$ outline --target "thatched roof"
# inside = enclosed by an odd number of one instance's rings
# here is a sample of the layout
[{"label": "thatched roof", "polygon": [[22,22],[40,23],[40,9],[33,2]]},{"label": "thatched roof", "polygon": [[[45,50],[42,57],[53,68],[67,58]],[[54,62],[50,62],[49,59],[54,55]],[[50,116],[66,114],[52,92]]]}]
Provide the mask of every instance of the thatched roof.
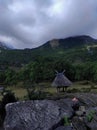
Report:
[{"label": "thatched roof", "polygon": [[66,87],[64,86],[68,87],[72,85],[72,82],[62,73],[64,72],[60,73],[57,73],[55,78],[52,84],[52,86],[57,87]]}]

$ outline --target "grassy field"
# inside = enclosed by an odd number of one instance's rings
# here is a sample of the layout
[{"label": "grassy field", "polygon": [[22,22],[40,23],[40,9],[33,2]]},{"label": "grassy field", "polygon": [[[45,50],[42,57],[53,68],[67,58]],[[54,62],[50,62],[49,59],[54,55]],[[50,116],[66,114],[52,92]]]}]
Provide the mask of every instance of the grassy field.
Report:
[{"label": "grassy field", "polygon": [[[72,86],[68,88],[67,92],[69,93],[73,92],[71,93],[80,92],[90,92],[97,93],[97,85],[96,85],[92,83],[88,83],[85,81],[80,81],[82,82],[77,82],[73,83],[73,85]],[[27,96],[27,90],[25,88],[21,87],[17,87],[11,86],[13,87],[8,87],[5,89],[10,90],[13,92],[14,92],[15,96],[18,98],[20,99],[18,100],[24,100],[24,97]],[[56,88],[52,87],[51,88],[51,83],[47,83],[49,82],[45,83],[41,83],[37,85],[36,86],[36,90],[41,90],[41,91],[50,93],[51,95],[55,95],[57,93]],[[3,96],[0,96],[0,100],[2,97]],[[62,94],[61,92],[60,94]]]}]

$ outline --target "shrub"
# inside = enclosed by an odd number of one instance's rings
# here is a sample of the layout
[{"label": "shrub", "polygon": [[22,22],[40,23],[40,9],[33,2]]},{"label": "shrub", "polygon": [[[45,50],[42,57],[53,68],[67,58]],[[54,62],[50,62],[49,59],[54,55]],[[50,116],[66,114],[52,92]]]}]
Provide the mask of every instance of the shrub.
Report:
[{"label": "shrub", "polygon": [[69,126],[70,124],[70,122],[67,116],[65,116],[63,120],[64,120],[64,126]]},{"label": "shrub", "polygon": [[92,121],[93,117],[94,116],[96,112],[93,110],[91,110],[86,116],[87,119],[90,123]]},{"label": "shrub", "polygon": [[14,94],[15,93],[13,93],[10,91],[5,91],[1,94],[3,95],[2,101],[0,103],[0,126],[2,126],[5,118],[6,114],[5,108],[6,104],[14,102],[18,101],[17,100],[17,99]]},{"label": "shrub", "polygon": [[40,91],[42,90],[35,90],[34,88],[32,89],[28,89],[27,87],[27,96],[29,100],[41,100],[46,98],[47,93],[45,92]]}]

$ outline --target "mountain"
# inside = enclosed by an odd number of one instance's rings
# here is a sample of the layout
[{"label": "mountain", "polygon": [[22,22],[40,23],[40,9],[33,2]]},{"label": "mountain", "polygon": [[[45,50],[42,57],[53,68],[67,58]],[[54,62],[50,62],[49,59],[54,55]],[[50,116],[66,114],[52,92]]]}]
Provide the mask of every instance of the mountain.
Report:
[{"label": "mountain", "polygon": [[39,58],[44,58],[49,57],[49,59],[54,59],[52,60],[59,59],[61,60],[62,58],[66,61],[68,61],[72,63],[86,62],[89,61],[94,62],[92,61],[97,61],[97,40],[94,39],[88,36],[78,36],[76,37],[72,37],[64,39],[56,39],[49,41],[41,46],[33,49],[25,49],[21,50],[15,49],[11,49],[11,50],[7,48],[4,44],[0,43],[1,48],[3,48],[1,52],[0,50],[0,64],[10,65],[14,65],[19,66],[23,64],[26,64],[33,61],[38,59]]},{"label": "mountain", "polygon": [[5,43],[1,42],[0,43],[0,49],[11,49],[11,47],[8,47]]},{"label": "mountain", "polygon": [[97,40],[92,38],[89,36],[77,36],[75,37],[71,37],[64,39],[54,39],[50,41],[49,41],[43,45],[38,48],[39,49],[49,49],[47,48],[52,49],[57,49],[58,48],[65,49],[69,48],[67,49],[77,47],[85,45],[88,45],[97,44]]}]

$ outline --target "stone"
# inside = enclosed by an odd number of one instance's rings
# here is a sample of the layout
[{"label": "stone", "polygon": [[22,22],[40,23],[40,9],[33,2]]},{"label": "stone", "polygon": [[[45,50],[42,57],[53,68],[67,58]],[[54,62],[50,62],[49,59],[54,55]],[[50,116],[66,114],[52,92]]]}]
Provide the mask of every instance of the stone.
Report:
[{"label": "stone", "polygon": [[55,101],[49,100],[45,100],[27,101],[23,102],[11,103],[6,105],[6,116],[5,120],[4,125],[5,130],[48,130],[56,127],[57,125],[64,116],[66,116],[70,119],[73,114],[73,111],[70,104],[70,99]]},{"label": "stone", "polygon": [[73,127],[77,130],[87,130],[85,123],[81,120],[80,121],[79,117],[75,116],[76,117],[73,117],[72,121]]},{"label": "stone", "polygon": [[61,126],[55,129],[56,130],[73,130],[71,126]]},{"label": "stone", "polygon": [[97,130],[97,122],[95,122],[91,121],[93,122],[88,123],[90,122],[86,123],[86,125],[90,130]]},{"label": "stone", "polygon": [[77,111],[74,113],[78,116],[82,116],[83,114],[83,112],[81,111]]},{"label": "stone", "polygon": [[79,111],[86,112],[86,110],[85,106],[80,106],[79,109]]},{"label": "stone", "polygon": [[[97,94],[83,93],[81,93],[67,94],[65,92],[64,99],[60,99],[61,98],[60,97],[55,97],[51,100],[45,100],[27,101],[19,102],[15,103],[11,103],[6,105],[6,115],[4,123],[4,126],[5,130],[66,130],[64,129],[69,130],[72,128],[70,126],[64,125],[63,120],[65,116],[69,120],[73,127],[73,130],[85,130],[89,129],[93,130],[97,130]],[[74,114],[77,112],[72,109],[72,99],[73,97],[77,97],[79,101],[80,106],[78,111],[81,111],[85,114]],[[93,118],[90,122],[87,120],[87,116],[92,110],[93,112]],[[63,94],[62,97],[63,98]]]}]

